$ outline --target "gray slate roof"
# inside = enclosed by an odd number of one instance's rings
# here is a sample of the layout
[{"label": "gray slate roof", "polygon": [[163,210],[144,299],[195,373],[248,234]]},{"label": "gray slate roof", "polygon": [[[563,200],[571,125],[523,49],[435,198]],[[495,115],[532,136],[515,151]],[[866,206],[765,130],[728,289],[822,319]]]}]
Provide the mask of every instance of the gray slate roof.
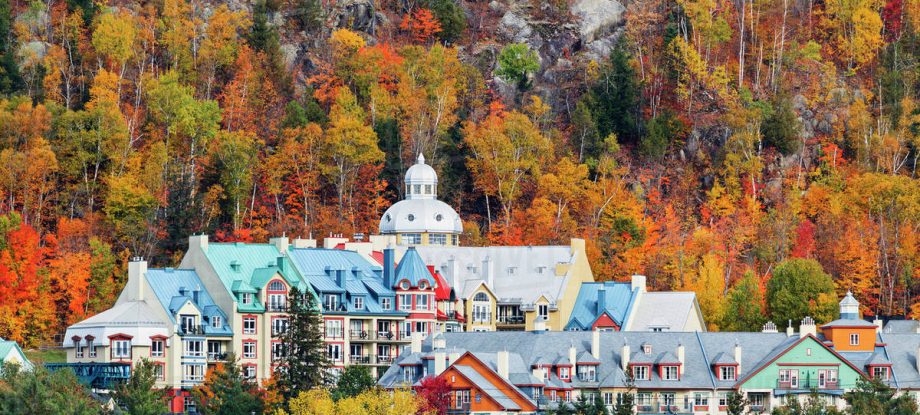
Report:
[{"label": "gray slate roof", "polygon": [[696,300],[695,292],[644,292],[634,307],[636,309],[632,313],[635,317],[629,326],[624,330],[635,331],[649,331],[653,328],[659,328],[663,327],[668,331],[684,331],[689,318],[695,311],[694,304]]}]

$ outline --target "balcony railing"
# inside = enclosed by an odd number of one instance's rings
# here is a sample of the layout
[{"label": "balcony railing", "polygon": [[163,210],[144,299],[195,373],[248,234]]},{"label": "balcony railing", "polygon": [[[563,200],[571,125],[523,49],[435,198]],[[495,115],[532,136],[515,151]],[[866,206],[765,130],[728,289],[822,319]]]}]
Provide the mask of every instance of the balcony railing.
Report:
[{"label": "balcony railing", "polygon": [[226,361],[227,357],[227,353],[223,353],[209,352],[207,358],[209,362],[217,362]]},{"label": "balcony railing", "polygon": [[394,360],[394,356],[384,355],[379,355],[365,354],[363,355],[353,355],[349,356],[349,361],[351,364],[370,365],[390,365]]},{"label": "balcony railing", "polygon": [[351,340],[373,340],[374,337],[372,332],[365,330],[352,330],[348,333]]},{"label": "balcony railing", "polygon": [[499,315],[497,320],[499,324],[524,324],[525,320],[524,316],[512,315]]},{"label": "balcony railing", "polygon": [[189,326],[185,325],[180,325],[179,330],[179,335],[203,335],[204,333],[202,326],[198,325]]},{"label": "balcony railing", "polygon": [[486,313],[473,313],[472,318],[472,322],[477,323],[488,323],[492,321],[492,314],[493,313],[490,312]]},{"label": "balcony railing", "polygon": [[269,312],[287,312],[288,308],[287,304],[273,304],[269,303],[265,309]]},{"label": "balcony railing", "polygon": [[840,388],[838,381],[825,381],[823,384],[816,379],[800,379],[795,383],[788,381],[777,381],[777,385],[776,389],[783,390],[839,390]]}]

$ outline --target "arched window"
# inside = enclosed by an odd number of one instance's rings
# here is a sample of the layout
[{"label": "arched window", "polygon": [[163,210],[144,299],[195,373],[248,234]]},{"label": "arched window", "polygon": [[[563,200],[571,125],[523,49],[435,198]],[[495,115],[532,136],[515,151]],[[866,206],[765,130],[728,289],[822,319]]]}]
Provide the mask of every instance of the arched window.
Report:
[{"label": "arched window", "polygon": [[269,284],[268,289],[270,291],[286,291],[286,289],[283,283],[279,281],[275,280],[276,281],[273,281]]},{"label": "arched window", "polygon": [[473,301],[480,302],[487,302],[489,301],[488,297],[485,293],[481,292],[479,292],[474,296]]}]

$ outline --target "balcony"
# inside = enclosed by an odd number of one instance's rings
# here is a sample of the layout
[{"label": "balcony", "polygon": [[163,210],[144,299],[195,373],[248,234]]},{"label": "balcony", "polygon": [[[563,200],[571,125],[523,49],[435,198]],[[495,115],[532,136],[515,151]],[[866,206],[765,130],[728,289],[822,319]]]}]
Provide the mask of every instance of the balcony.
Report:
[{"label": "balcony", "polygon": [[393,356],[387,355],[379,355],[376,360],[376,364],[379,365],[391,365],[393,362],[395,358]]},{"label": "balcony", "polygon": [[525,317],[522,315],[499,315],[497,320],[498,324],[503,325],[523,325],[525,322]]},{"label": "balcony", "polygon": [[266,306],[266,311],[268,312],[272,312],[285,313],[289,310],[287,304],[271,304],[271,303]]},{"label": "balcony", "polygon": [[202,326],[198,325],[181,325],[179,327],[178,334],[181,336],[200,336],[204,335],[204,331]]},{"label": "balcony", "polygon": [[208,362],[222,362],[226,361],[228,355],[227,353],[223,353],[209,352],[207,356],[207,357]]},{"label": "balcony", "polygon": [[377,356],[379,355],[363,354],[365,355],[353,355],[349,356],[349,361],[351,364],[366,365],[379,365],[388,366],[392,364],[394,360],[394,356],[384,355]]},{"label": "balcony", "polygon": [[472,323],[483,323],[487,324],[492,322],[492,312],[486,313],[473,313],[471,320]]},{"label": "balcony", "polygon": [[471,410],[470,403],[462,403],[458,405],[454,404],[449,407],[447,411],[448,414],[469,414]]},{"label": "balcony", "polygon": [[820,382],[816,379],[800,379],[795,382],[789,381],[777,381],[776,391],[780,391],[782,393],[787,393],[795,391],[816,391],[843,392],[837,380],[832,382],[830,381]]},{"label": "balcony", "polygon": [[349,337],[351,341],[374,341],[374,333],[370,331],[364,330],[353,330],[349,332]]}]

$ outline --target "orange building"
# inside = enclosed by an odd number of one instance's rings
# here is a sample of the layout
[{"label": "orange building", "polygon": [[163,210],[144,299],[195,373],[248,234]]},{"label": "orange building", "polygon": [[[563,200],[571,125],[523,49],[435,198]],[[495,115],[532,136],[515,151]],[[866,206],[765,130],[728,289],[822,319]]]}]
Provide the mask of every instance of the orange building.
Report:
[{"label": "orange building", "polygon": [[468,352],[459,357],[440,375],[450,385],[451,393],[449,411],[460,411],[480,414],[535,413],[538,409],[535,403],[522,390],[510,383],[507,379],[508,352],[499,352],[497,370],[494,370],[473,354]]}]

